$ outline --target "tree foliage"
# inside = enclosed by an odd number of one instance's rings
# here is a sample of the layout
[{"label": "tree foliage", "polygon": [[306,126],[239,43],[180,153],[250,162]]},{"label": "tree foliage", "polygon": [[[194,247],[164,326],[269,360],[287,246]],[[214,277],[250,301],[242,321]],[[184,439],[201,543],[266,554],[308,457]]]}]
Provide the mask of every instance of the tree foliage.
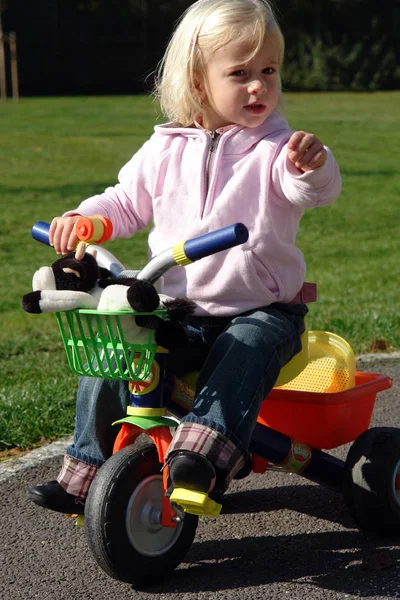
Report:
[{"label": "tree foliage", "polygon": [[[3,27],[5,31],[16,31],[17,35],[21,92],[27,94],[132,93],[147,91],[149,78],[161,58],[176,20],[193,1],[187,0],[85,0],[1,0]],[[283,78],[285,88],[291,90],[359,90],[400,89],[400,0],[273,0],[286,40],[286,53]]]},{"label": "tree foliage", "polygon": [[285,36],[287,47],[284,74],[284,82],[289,89],[326,90],[362,90],[395,89],[400,87],[400,39],[398,34],[400,26],[400,3],[395,0],[323,0],[276,0],[275,4]]}]

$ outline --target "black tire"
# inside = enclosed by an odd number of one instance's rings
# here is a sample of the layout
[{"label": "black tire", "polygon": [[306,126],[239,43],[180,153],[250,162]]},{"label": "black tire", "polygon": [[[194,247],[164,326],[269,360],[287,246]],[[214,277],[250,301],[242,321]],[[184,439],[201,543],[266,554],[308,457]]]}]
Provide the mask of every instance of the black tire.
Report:
[{"label": "black tire", "polygon": [[344,478],[344,498],[351,516],[359,528],[367,533],[378,535],[399,535],[400,528],[400,429],[394,428],[372,428],[359,436],[352,445],[349,452],[345,463]]},{"label": "black tire", "polygon": [[114,455],[102,466],[91,487],[85,508],[85,528],[88,544],[98,564],[109,575],[118,580],[142,587],[167,577],[180,564],[193,542],[199,517],[188,514],[182,514],[182,521],[173,528],[162,527],[159,521],[162,497],[162,481],[161,466],[154,444],[140,449],[135,446],[126,447]]}]

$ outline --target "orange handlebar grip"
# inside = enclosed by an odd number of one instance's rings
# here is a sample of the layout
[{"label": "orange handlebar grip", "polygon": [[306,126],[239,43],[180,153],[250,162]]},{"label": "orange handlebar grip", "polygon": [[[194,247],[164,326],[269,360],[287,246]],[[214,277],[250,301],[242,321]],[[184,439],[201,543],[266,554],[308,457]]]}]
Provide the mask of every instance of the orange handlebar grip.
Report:
[{"label": "orange handlebar grip", "polygon": [[79,240],[89,243],[92,242],[100,244],[106,241],[111,237],[113,229],[112,222],[107,218],[101,215],[94,215],[90,217],[81,217],[76,224],[76,234]]}]

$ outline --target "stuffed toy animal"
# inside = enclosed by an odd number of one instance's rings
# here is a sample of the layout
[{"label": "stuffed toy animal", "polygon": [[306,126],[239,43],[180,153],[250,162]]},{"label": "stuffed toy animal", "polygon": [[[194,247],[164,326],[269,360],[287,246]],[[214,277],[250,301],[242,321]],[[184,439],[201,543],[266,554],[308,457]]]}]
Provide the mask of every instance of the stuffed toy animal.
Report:
[{"label": "stuffed toy animal", "polygon": [[109,273],[99,267],[96,261],[96,253],[91,250],[86,252],[86,244],[82,243],[77,246],[76,252],[72,252],[56,261],[50,267],[46,266],[42,267],[34,274],[32,284],[33,291],[25,295],[22,300],[22,309],[30,313],[55,312],[79,308],[96,309],[102,291],[98,284],[99,278],[109,276]]},{"label": "stuffed toy animal", "polygon": [[57,260],[49,267],[42,267],[33,275],[33,291],[24,295],[22,299],[22,309],[30,313],[60,312],[78,308],[95,309],[102,312],[126,310],[149,313],[159,308],[165,308],[167,312],[167,320],[162,319],[156,315],[136,315],[133,319],[129,316],[125,320],[127,341],[138,341],[141,328],[154,329],[156,342],[167,349],[184,349],[188,341],[182,322],[189,315],[193,313],[194,305],[189,299],[175,299],[159,294],[150,282],[134,278],[110,278],[110,273],[105,269],[99,267],[96,261],[96,250],[89,248],[86,252],[86,245],[81,241],[76,250]]}]

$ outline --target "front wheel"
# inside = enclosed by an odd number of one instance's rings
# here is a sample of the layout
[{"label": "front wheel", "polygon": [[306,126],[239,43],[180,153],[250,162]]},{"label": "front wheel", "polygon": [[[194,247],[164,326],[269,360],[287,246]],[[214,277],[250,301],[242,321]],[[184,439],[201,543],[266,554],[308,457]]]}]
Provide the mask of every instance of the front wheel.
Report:
[{"label": "front wheel", "polygon": [[344,498],[349,510],[350,514],[360,529],[370,533],[381,535],[398,535],[400,531],[400,428],[382,428],[369,429],[359,436],[352,445],[349,452],[345,463],[344,482]]},{"label": "front wheel", "polygon": [[163,527],[161,523],[162,483],[162,473],[155,445],[149,445],[139,450],[132,446],[128,446],[114,455],[102,466],[91,487],[85,508],[85,528],[88,544],[98,564],[110,576],[121,581],[140,586],[153,583],[168,576],[181,562],[192,544],[195,534],[198,520],[196,516],[188,514],[180,515],[183,519],[173,528]]}]

